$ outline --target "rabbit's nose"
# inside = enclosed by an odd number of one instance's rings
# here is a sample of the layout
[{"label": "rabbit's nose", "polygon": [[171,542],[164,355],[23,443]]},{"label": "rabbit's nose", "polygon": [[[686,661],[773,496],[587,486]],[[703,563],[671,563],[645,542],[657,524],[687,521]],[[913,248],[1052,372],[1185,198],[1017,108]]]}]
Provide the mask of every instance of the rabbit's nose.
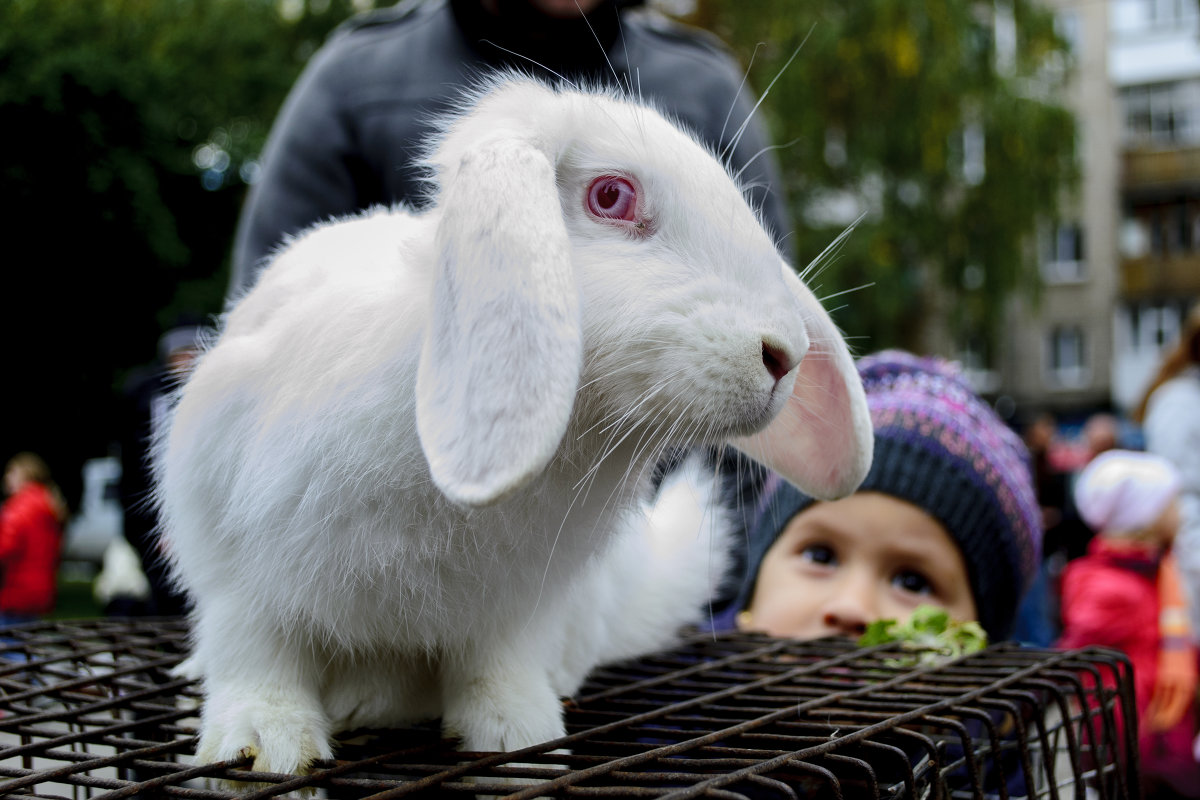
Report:
[{"label": "rabbit's nose", "polygon": [[796,366],[797,362],[787,350],[764,340],[762,344],[762,359],[765,367],[774,380],[778,382]]}]

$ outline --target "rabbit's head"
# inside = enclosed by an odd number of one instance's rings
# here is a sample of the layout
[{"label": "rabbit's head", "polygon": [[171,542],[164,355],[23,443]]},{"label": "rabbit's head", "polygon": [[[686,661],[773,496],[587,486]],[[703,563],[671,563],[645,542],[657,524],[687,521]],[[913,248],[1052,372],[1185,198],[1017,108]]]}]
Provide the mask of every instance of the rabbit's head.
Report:
[{"label": "rabbit's head", "polygon": [[655,111],[611,94],[555,90],[533,81],[505,76],[481,91],[469,111],[451,121],[430,162],[436,178],[437,257],[432,319],[420,361],[417,390],[418,429],[436,484],[453,500],[468,505],[484,505],[506,496],[543,470],[559,448],[573,413],[582,415],[580,435],[600,437],[600,453],[627,435],[633,441],[678,444],[732,442],[820,498],[852,492],[870,466],[871,428],[862,389],[843,341],[825,311],[784,261],[728,171],[709,152]]}]

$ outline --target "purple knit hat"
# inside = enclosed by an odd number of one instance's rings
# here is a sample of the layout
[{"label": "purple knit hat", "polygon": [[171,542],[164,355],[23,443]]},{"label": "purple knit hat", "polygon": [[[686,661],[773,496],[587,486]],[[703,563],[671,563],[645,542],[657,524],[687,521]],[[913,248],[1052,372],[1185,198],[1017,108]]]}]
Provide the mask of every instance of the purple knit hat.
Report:
[{"label": "purple knit hat", "polygon": [[[899,350],[887,350],[861,359],[857,366],[864,385],[875,433],[874,462],[860,489],[882,492],[908,501],[926,510],[943,524],[963,554],[980,623],[995,641],[1008,636],[1021,597],[1035,574],[1041,555],[1042,529],[1027,451],[1019,437],[971,390],[956,365],[938,358],[921,357]],[[743,586],[740,608],[748,604],[761,560],[788,521],[814,500],[782,481],[770,481],[750,538],[748,585]]]}]

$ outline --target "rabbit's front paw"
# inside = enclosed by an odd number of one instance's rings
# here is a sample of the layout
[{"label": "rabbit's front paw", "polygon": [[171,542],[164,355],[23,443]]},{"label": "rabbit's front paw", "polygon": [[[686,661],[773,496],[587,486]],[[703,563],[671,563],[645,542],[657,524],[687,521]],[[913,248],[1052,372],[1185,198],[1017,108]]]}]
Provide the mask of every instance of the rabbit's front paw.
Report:
[{"label": "rabbit's front paw", "polygon": [[216,692],[206,700],[201,736],[196,756],[198,763],[213,763],[254,757],[252,769],[257,772],[300,774],[307,772],[314,761],[332,758],[329,722],[321,709],[301,696],[284,692]]}]

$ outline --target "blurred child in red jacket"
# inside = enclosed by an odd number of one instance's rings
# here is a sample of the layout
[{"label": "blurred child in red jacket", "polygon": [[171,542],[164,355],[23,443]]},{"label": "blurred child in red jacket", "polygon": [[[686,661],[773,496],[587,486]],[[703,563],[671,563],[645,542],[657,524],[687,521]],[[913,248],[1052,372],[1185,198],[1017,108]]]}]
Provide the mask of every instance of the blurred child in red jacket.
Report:
[{"label": "blurred child in red jacket", "polygon": [[1191,751],[1195,728],[1197,654],[1182,605],[1168,604],[1179,595],[1168,554],[1180,523],[1178,498],[1182,480],[1172,464],[1159,456],[1115,449],[1097,457],[1080,473],[1075,488],[1076,505],[1081,516],[1097,533],[1084,556],[1069,563],[1062,576],[1062,647],[1107,646],[1123,651],[1133,663],[1143,779],[1147,797],[1200,797],[1200,770]]},{"label": "blurred child in red jacket", "polygon": [[54,607],[56,595],[56,578],[62,539],[62,525],[66,515],[65,505],[44,461],[33,453],[20,453],[9,460],[4,473],[4,487],[8,497],[0,511],[0,624],[13,624],[32,620],[50,613]]}]

